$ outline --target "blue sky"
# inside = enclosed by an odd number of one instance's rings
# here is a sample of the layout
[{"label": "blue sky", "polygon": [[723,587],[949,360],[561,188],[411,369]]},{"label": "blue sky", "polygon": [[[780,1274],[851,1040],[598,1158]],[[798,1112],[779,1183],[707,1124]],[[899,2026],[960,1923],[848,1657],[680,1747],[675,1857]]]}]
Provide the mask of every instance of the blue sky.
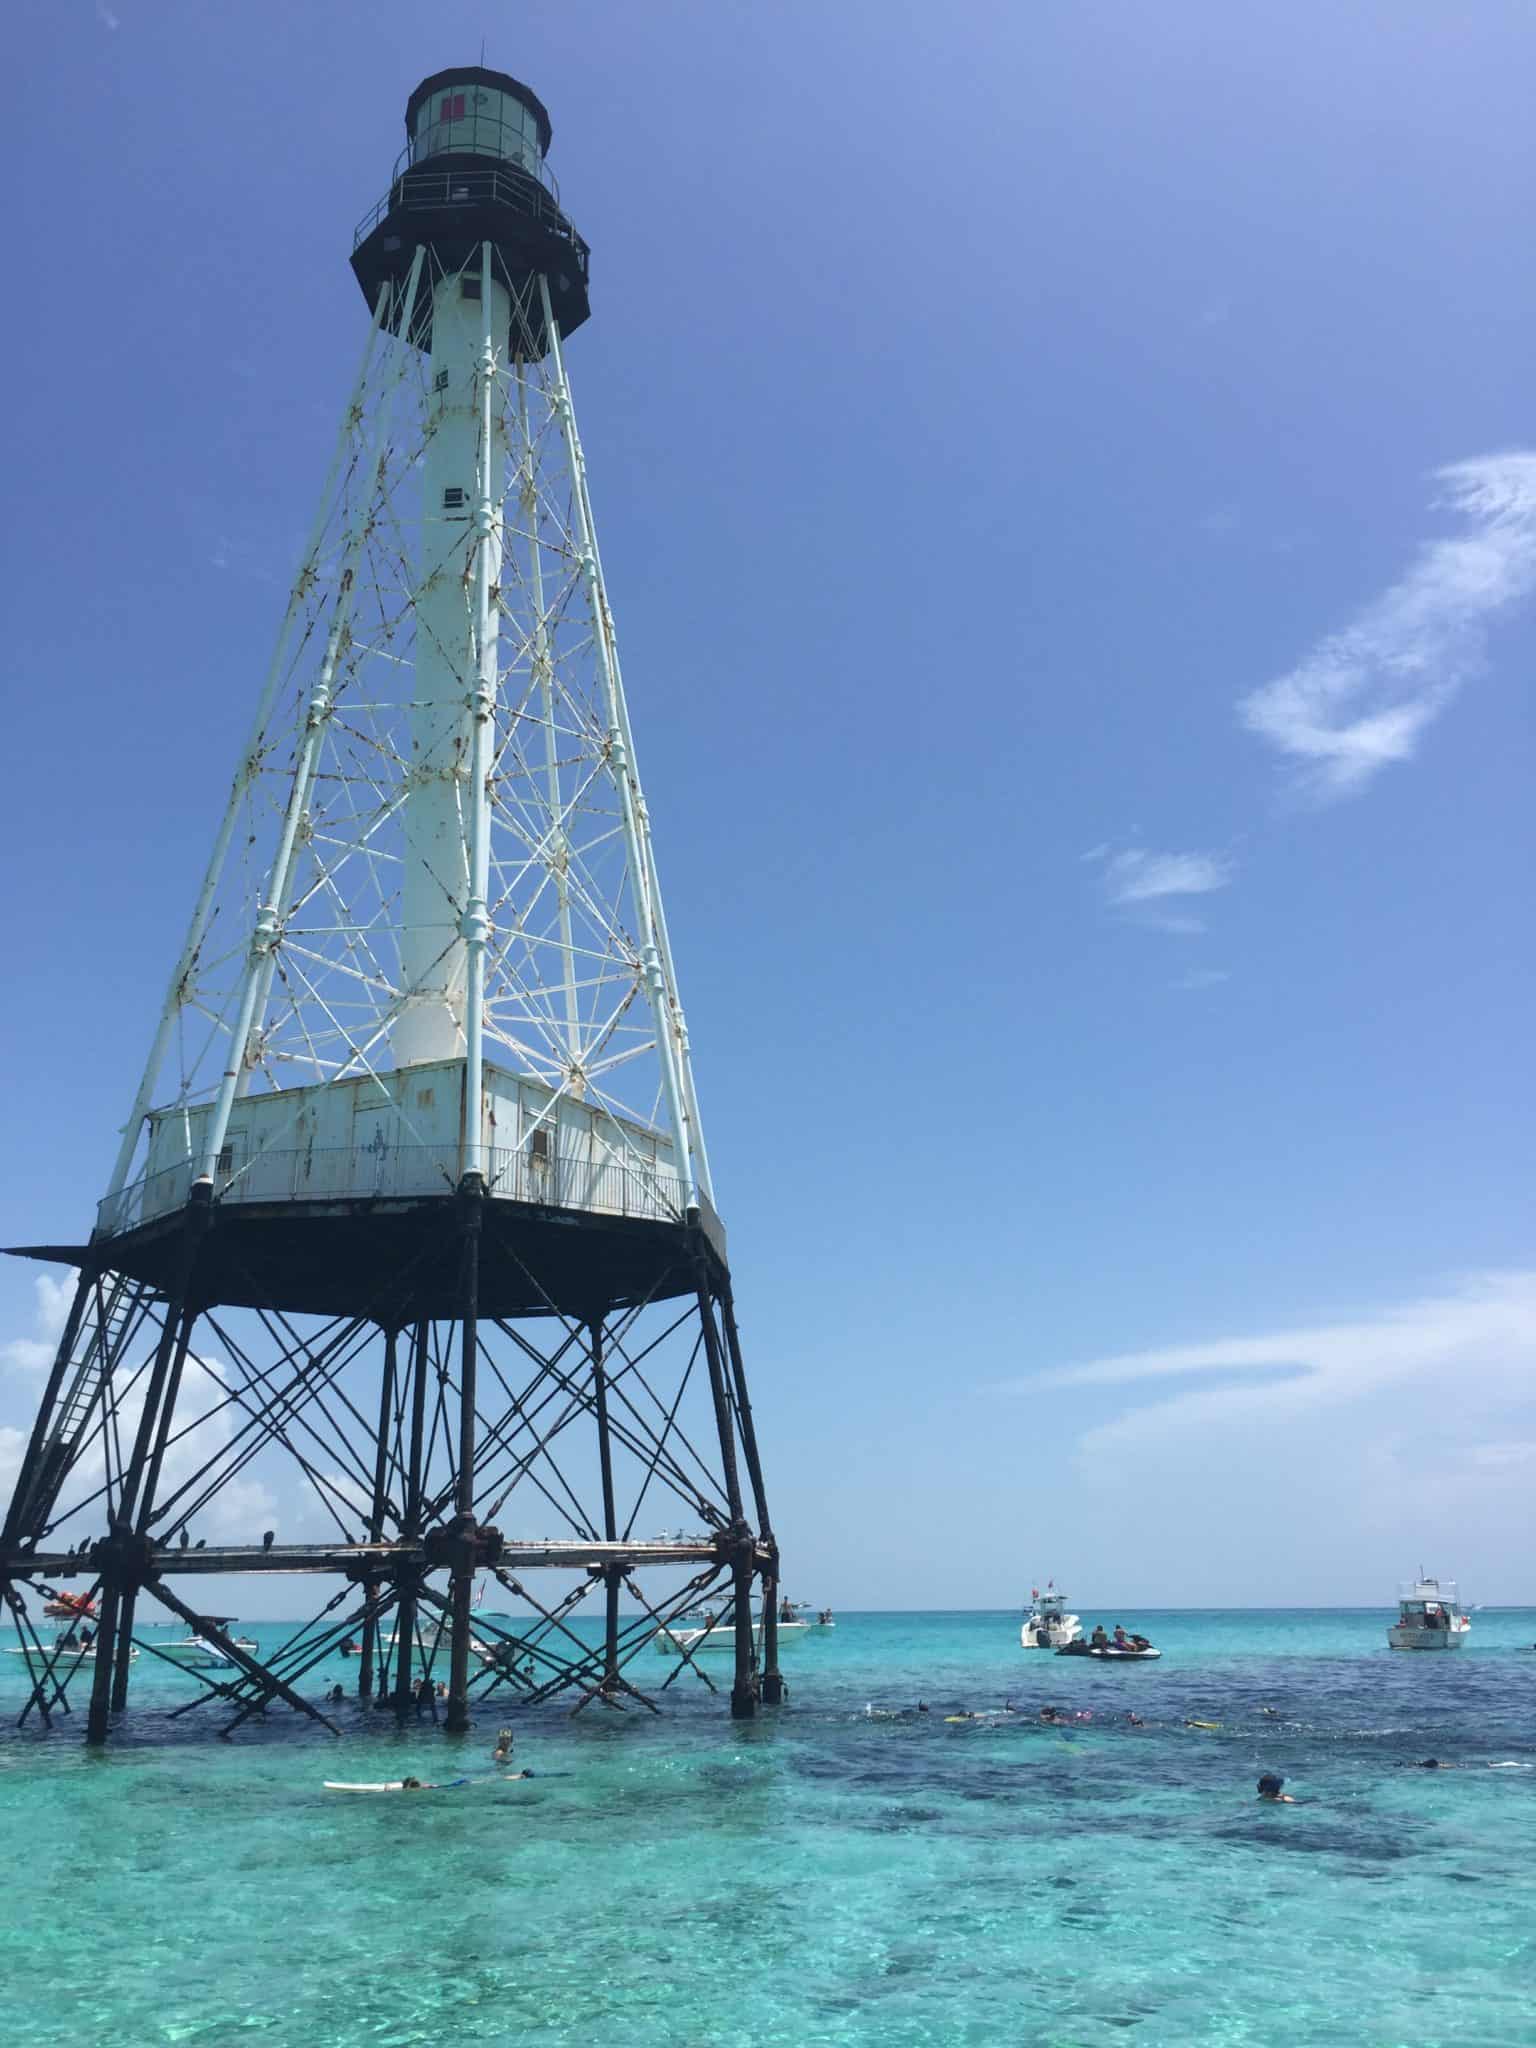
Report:
[{"label": "blue sky", "polygon": [[[353,225],[383,192],[417,78],[485,51],[544,97],[565,203],[593,246],[593,319],[569,350],[792,1591],[849,1605],[1004,1605],[1052,1573],[1083,1603],[1380,1600],[1422,1560],[1488,1600],[1532,1599],[1536,1263],[1531,1227],[1531,668],[1536,649],[1536,413],[1530,365],[1533,20],[1517,5],[1294,7],[824,4],[192,5],[172,0],[30,0],[11,17],[26,203],[13,213],[6,606],[6,1243],[80,1234],[106,1172],[313,501],[366,316],[346,263]],[[0,1271],[0,1430],[25,1424],[54,1304],[24,1265]]]}]

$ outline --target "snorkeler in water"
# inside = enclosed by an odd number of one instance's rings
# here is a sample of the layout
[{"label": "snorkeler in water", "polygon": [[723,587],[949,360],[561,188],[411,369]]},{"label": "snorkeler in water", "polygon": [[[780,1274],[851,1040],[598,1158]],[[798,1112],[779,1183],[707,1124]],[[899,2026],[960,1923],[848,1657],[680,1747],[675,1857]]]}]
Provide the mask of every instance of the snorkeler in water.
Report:
[{"label": "snorkeler in water", "polygon": [[1505,1760],[1461,1763],[1433,1758],[1418,1760],[1397,1759],[1396,1767],[1426,1770],[1466,1770],[1485,1768],[1499,1770],[1532,1768],[1528,1764],[1514,1760]]},{"label": "snorkeler in water", "polygon": [[1285,1781],[1282,1775],[1267,1772],[1257,1780],[1257,1795],[1259,1799],[1268,1803],[1278,1803],[1293,1804],[1298,1802],[1283,1790]]}]

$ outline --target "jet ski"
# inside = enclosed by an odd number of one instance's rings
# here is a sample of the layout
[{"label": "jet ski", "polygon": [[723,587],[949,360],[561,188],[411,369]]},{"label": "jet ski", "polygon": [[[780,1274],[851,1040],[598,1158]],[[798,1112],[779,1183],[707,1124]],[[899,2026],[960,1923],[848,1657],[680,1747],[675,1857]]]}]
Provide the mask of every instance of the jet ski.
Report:
[{"label": "jet ski", "polygon": [[1122,1645],[1111,1642],[1097,1645],[1086,1639],[1078,1639],[1058,1649],[1054,1654],[1066,1657],[1090,1657],[1105,1661],[1148,1661],[1158,1659],[1162,1653],[1144,1638],[1132,1638]]}]

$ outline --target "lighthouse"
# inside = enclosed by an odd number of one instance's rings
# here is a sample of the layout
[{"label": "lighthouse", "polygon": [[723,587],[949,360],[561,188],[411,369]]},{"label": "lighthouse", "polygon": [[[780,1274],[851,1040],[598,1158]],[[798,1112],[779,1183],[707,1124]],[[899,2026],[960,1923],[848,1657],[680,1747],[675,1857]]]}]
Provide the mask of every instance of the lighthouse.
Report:
[{"label": "lighthouse", "polygon": [[[77,1243],[21,1248],[75,1269],[75,1294],[0,1536],[0,1583],[30,1651],[27,1714],[53,1715],[87,1684],[92,1741],[123,1711],[146,1616],[174,1619],[225,1660],[204,1701],[239,1723],[276,1700],[323,1719],[302,1686],[351,1644],[356,1698],[406,1710],[422,1678],[446,1680],[448,1729],[467,1728],[475,1701],[651,1699],[636,1658],[653,1647],[709,1684],[680,1620],[703,1602],[730,1636],[732,1712],[778,1700],[777,1558],[677,971],[566,357],[589,312],[589,254],[550,173],[551,118],[536,94],[509,74],[472,65],[425,78],[407,100],[405,149],[352,242],[364,340],[271,654],[249,679],[255,714],[226,793],[201,791],[214,831],[93,1226]],[[275,1657],[255,1653],[198,1603],[198,1575],[280,1571],[326,1585],[325,1602]],[[100,1608],[93,1658],[63,1663],[33,1624],[26,1588],[55,1598],[66,1580]],[[241,1527],[277,1505],[288,1532]]]}]

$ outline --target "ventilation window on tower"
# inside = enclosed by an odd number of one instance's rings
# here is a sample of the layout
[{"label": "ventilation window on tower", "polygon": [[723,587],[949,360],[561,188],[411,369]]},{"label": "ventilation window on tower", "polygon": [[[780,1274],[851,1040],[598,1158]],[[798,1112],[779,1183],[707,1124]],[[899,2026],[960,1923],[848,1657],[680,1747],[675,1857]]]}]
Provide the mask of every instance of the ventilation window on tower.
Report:
[{"label": "ventilation window on tower", "polygon": [[464,300],[473,301],[479,301],[482,295],[481,288],[481,280],[477,277],[466,276],[461,278],[461,296]]},{"label": "ventilation window on tower", "polygon": [[450,381],[450,371],[443,369],[436,373],[434,380],[434,390],[438,392],[446,391]]},{"label": "ventilation window on tower", "polygon": [[443,504],[445,509],[458,509],[464,507],[466,500],[466,493],[463,487],[445,487],[443,494]]}]

